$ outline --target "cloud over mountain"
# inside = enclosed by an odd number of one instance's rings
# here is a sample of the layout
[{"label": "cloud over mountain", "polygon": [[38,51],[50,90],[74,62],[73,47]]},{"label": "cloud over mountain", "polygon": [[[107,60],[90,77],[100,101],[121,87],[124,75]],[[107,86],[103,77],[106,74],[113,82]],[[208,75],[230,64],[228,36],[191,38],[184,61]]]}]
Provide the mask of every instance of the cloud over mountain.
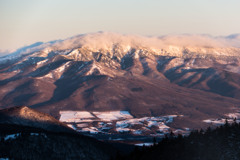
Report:
[{"label": "cloud over mountain", "polygon": [[141,47],[161,49],[171,45],[186,47],[240,47],[240,40],[239,35],[232,36],[232,38],[226,37],[214,37],[207,35],[192,35],[188,34],[182,35],[171,35],[159,37],[148,37],[137,35],[125,35],[116,33],[106,32],[97,32],[99,33],[86,34],[73,37],[67,39],[59,43],[54,44],[53,47],[61,48],[66,49],[70,47],[80,47],[84,46],[97,49],[103,48],[112,48],[113,44],[118,44],[127,46],[136,47],[141,46]]},{"label": "cloud over mountain", "polygon": [[126,35],[117,33],[109,32],[98,32],[96,33],[82,34],[75,36],[62,40],[53,41],[44,43],[40,42],[35,43],[32,45],[26,46],[15,51],[14,53],[20,54],[24,54],[33,52],[38,51],[43,49],[54,50],[63,50],[84,47],[90,48],[94,50],[104,49],[107,50],[111,50],[115,45],[121,46],[124,48],[138,48],[165,49],[169,47],[169,46],[186,47],[214,48],[228,48],[233,47],[240,48],[240,34],[235,34],[227,36],[214,37],[209,35],[194,35],[190,34],[176,35],[169,35],[158,37],[151,36],[130,35]]}]

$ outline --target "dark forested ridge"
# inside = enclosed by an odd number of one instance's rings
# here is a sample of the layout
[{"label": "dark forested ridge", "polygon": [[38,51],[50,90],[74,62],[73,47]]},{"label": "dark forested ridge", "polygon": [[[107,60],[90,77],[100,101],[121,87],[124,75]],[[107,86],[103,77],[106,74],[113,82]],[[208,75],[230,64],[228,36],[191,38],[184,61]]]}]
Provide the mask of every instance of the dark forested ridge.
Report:
[{"label": "dark forested ridge", "polygon": [[7,109],[0,110],[0,158],[17,159],[46,159],[84,159],[88,160],[92,159],[107,160],[115,156],[116,150],[111,145],[97,140],[93,138],[82,135],[70,128],[66,125],[60,122],[51,116],[47,114],[29,108],[25,106],[20,106]]},{"label": "dark forested ridge", "polygon": [[114,148],[107,144],[96,140],[92,138],[81,135],[77,133],[76,134],[70,133],[59,133],[46,131],[39,129],[28,127],[15,126],[11,126],[10,128],[15,127],[15,131],[9,132],[12,134],[6,134],[6,132],[1,132],[0,151],[0,158],[19,159],[30,159],[32,160],[37,159],[41,160],[46,159],[44,160],[51,159],[82,159],[91,160],[95,159],[106,160],[110,159],[115,156],[116,153]]},{"label": "dark forested ridge", "polygon": [[[172,132],[158,143],[153,138],[154,145],[150,147],[135,147],[125,144],[118,144],[101,142],[93,138],[82,135],[77,132],[65,130],[54,130],[54,128],[50,128],[39,127],[39,121],[49,119],[48,123],[56,121],[48,115],[43,115],[38,112],[34,112],[25,107],[25,109],[20,111],[29,111],[23,113],[32,113],[31,115],[35,114],[35,118],[29,116],[22,117],[20,112],[16,112],[16,108],[5,113],[5,118],[10,117],[8,120],[6,119],[0,123],[0,158],[17,159],[62,159],[105,160],[111,159],[122,160],[192,160],[240,160],[240,122],[239,124],[236,119],[230,125],[227,120],[225,124],[214,129],[209,128],[205,130],[200,130],[192,131],[189,136],[184,137],[180,135],[175,136]],[[23,123],[17,123],[20,119],[25,119]],[[38,117],[42,117],[41,118],[37,120]]]},{"label": "dark forested ridge", "polygon": [[240,124],[235,122],[232,124],[227,123],[223,126],[221,126],[213,130],[209,128],[205,131],[202,130],[198,131],[194,131],[187,137],[183,137],[179,134],[176,138],[171,134],[160,142],[154,144],[153,146],[149,147],[136,148],[128,157],[122,157],[118,155],[117,159],[138,160],[240,160]]},{"label": "dark forested ridge", "polygon": [[[87,159],[93,159],[139,160],[214,160],[240,160],[240,124],[236,122],[232,124],[227,123],[223,126],[218,127],[215,129],[208,128],[207,130],[194,131],[187,137],[182,137],[181,135],[175,136],[171,134],[160,142],[156,142],[152,147],[136,147],[133,152],[128,155],[124,155],[115,148],[108,144],[78,134],[66,133],[58,133],[45,131],[41,129],[35,129],[30,127],[12,126],[9,128],[15,128],[15,130],[7,134],[7,132],[1,132],[0,153],[0,158],[19,159]],[[15,134],[12,138],[7,138],[10,133]],[[6,126],[2,125],[1,129]]]}]

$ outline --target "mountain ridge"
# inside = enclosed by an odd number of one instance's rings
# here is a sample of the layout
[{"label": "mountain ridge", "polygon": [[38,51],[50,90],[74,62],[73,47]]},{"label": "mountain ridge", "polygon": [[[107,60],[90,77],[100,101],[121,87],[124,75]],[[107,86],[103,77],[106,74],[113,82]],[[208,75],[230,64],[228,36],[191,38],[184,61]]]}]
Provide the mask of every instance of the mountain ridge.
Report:
[{"label": "mountain ridge", "polygon": [[[204,119],[223,117],[225,114],[235,112],[239,108],[240,90],[240,66],[239,48],[219,48],[224,51],[218,51],[218,48],[212,48],[204,44],[205,48],[196,49],[190,50],[183,46],[180,46],[181,49],[170,46],[171,50],[167,51],[163,49],[155,50],[133,43],[136,37],[127,36],[110,33],[95,33],[97,34],[82,35],[70,38],[63,41],[54,43],[49,46],[45,44],[41,47],[26,54],[21,54],[20,57],[1,62],[0,67],[0,107],[22,105],[26,105],[52,115],[58,119],[60,110],[102,111],[115,110],[128,110],[134,117],[153,116],[161,116],[174,114],[179,115],[184,115],[188,121],[182,120],[181,127],[196,126],[202,127],[208,125],[203,122]],[[203,40],[208,39],[205,43],[215,44],[216,40],[210,41],[207,35]],[[139,37],[139,43],[145,43],[144,38]],[[157,40],[162,43],[164,36],[162,39],[152,38],[152,40]],[[107,35],[107,42],[103,41]],[[151,42],[149,37],[147,45]],[[196,38],[201,40],[201,36]],[[220,47],[217,43],[215,46]],[[220,37],[219,41],[223,41]],[[129,45],[131,42],[133,46]]]},{"label": "mountain ridge", "polygon": [[18,55],[26,54],[43,50],[48,53],[52,51],[61,50],[70,50],[80,48],[84,48],[89,49],[95,52],[103,51],[110,52],[116,48],[122,48],[122,51],[129,52],[131,48],[136,49],[147,49],[153,52],[159,52],[163,55],[178,56],[179,54],[183,54],[187,52],[194,53],[200,52],[205,55],[215,53],[213,54],[226,55],[230,52],[235,56],[239,55],[233,52],[239,52],[240,43],[239,34],[231,35],[224,37],[214,37],[206,35],[174,35],[158,37],[147,37],[136,35],[126,35],[110,32],[99,32],[97,33],[84,34],[71,37],[64,40],[60,40],[52,41],[44,43],[42,42],[38,42],[28,46],[19,49],[11,55],[2,57],[0,60],[2,61],[15,56]]}]

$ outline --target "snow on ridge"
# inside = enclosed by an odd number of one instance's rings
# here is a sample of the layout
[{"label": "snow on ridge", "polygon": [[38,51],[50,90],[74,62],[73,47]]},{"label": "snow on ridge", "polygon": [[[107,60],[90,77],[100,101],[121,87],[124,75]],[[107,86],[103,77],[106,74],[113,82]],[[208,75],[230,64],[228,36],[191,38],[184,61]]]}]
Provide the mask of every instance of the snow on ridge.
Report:
[{"label": "snow on ridge", "polygon": [[45,59],[36,63],[37,66],[41,66],[49,60],[47,59]]},{"label": "snow on ridge", "polygon": [[[62,78],[63,75],[62,75],[65,70],[70,66],[71,61],[69,61],[63,64],[57,68],[53,70],[41,77],[38,77],[38,79],[48,78],[53,79],[55,78],[56,79]],[[38,62],[39,64],[36,65],[41,65],[47,62],[47,58],[46,60]]]},{"label": "snow on ridge", "polygon": [[62,65],[54,70],[56,73],[62,73],[68,66],[69,68],[69,66],[71,62],[72,61],[68,61],[68,62]]},{"label": "snow on ridge", "polygon": [[[32,45],[24,47],[13,53],[7,56],[0,57],[0,61],[17,57],[21,56],[21,55],[39,51],[50,53],[52,51],[70,50],[80,48],[82,47],[91,49],[93,51],[106,50],[112,52],[113,48],[117,46],[123,49],[123,52],[127,52],[134,48],[142,48],[149,49],[153,51],[158,51],[164,49],[169,52],[181,52],[185,48],[190,48],[190,50],[207,53],[209,49],[216,48],[240,48],[240,34],[236,34],[231,36],[214,37],[209,35],[186,34],[182,35],[170,35],[158,37],[156,36],[151,36],[132,35],[130,34],[126,35],[117,33],[109,32],[98,32],[96,33],[92,33],[75,36],[61,40],[54,41],[52,42],[40,43],[37,45]],[[221,51],[217,51],[213,54],[221,54]]]}]

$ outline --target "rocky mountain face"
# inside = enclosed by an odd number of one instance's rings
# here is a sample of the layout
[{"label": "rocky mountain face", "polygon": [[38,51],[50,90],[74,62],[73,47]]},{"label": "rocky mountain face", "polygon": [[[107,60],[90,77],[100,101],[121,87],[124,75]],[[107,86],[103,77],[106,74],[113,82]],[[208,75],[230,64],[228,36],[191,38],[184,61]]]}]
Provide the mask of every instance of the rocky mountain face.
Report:
[{"label": "rocky mountain face", "polygon": [[168,37],[160,38],[146,38],[134,36],[127,36],[110,33],[95,33],[97,34],[81,35],[53,43],[42,43],[36,47],[26,49],[20,54],[15,54],[0,58],[0,107],[2,108],[20,105],[26,105],[55,116],[56,118],[60,118],[59,111],[64,110],[108,111],[119,110],[127,110],[135,117],[171,115],[171,114],[184,115],[184,118],[179,118],[171,124],[174,127],[204,127],[206,124],[201,121],[210,118],[218,118],[227,113],[237,112],[240,102],[240,78],[239,74],[240,70],[240,48],[223,43],[219,44],[207,37],[205,37],[198,42],[193,42],[195,39],[189,42],[180,43],[185,37],[178,37],[177,42],[170,44]]}]

